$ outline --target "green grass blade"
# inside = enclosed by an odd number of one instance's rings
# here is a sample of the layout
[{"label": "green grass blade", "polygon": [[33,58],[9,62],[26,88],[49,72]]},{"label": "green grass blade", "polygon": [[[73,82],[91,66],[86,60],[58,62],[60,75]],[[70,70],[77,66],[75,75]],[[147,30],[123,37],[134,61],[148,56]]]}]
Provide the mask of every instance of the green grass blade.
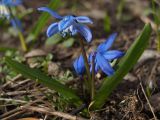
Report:
[{"label": "green grass blade", "polygon": [[137,62],[140,57],[144,51],[148,44],[151,33],[151,28],[150,24],[146,24],[142,32],[136,40],[129,49],[118,65],[118,68],[114,75],[112,77],[108,78],[105,79],[101,87],[97,93],[94,99],[94,103],[92,107],[92,109],[96,109],[101,108],[104,104],[106,100],[109,96],[111,93],[117,86],[122,80],[125,75],[129,72]]},{"label": "green grass blade", "polygon": [[49,88],[54,90],[58,92],[62,95],[69,101],[76,105],[80,105],[81,104],[81,100],[80,99],[75,93],[73,90],[62,84],[54,79],[53,79],[50,77],[49,77],[44,73],[39,70],[34,68],[30,68],[27,66],[23,64],[11,59],[12,58],[6,57],[5,60],[7,64],[8,65],[14,69],[16,71],[20,73],[24,76],[33,80],[35,80],[40,83],[41,83]]},{"label": "green grass blade", "polygon": [[[29,35],[27,40],[29,41],[33,40],[37,40],[36,39],[41,32],[44,27],[47,23],[50,17],[50,15],[46,12],[40,12],[43,14],[39,17],[38,21],[33,28],[33,29]],[[49,8],[53,9],[57,9],[58,8],[60,4],[60,0],[51,0],[51,1],[48,6]]]}]

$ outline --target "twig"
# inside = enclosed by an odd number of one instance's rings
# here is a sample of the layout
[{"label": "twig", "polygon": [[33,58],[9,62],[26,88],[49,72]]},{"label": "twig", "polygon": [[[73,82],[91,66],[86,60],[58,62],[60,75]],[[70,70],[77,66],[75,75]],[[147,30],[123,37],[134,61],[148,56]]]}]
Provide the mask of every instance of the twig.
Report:
[{"label": "twig", "polygon": [[[23,91],[25,90],[19,91],[8,92],[4,93],[6,92],[0,93],[0,95],[1,97],[6,96],[11,96],[22,95],[29,94],[34,92],[38,92],[38,90],[36,89],[32,90],[30,90],[26,91],[28,90]],[[46,91],[44,90],[48,90],[45,88],[41,88],[41,90]]]},{"label": "twig", "polygon": [[54,111],[54,112],[48,109],[41,107],[36,107],[32,106],[28,107],[23,107],[22,105],[21,109],[24,110],[24,109],[27,110],[38,112],[51,115],[57,116],[70,120],[87,120],[87,119],[75,116],[65,113],[61,112]]},{"label": "twig", "polygon": [[22,76],[23,75],[19,74],[18,75],[10,80],[1,87],[4,88],[13,82],[22,77]]},{"label": "twig", "polygon": [[[22,108],[17,108],[12,110],[8,112],[7,112],[0,116],[0,119],[3,120],[6,118],[9,118],[16,116],[18,111],[22,110],[20,109]],[[43,100],[45,97],[40,98],[42,99],[38,99],[23,106],[23,107],[27,107],[26,108],[33,104],[34,104]],[[22,112],[24,112],[23,110]],[[9,119],[5,119],[7,120]],[[14,116],[13,116],[13,115],[14,115]]]},{"label": "twig", "polygon": [[1,101],[14,102],[23,103],[27,103],[27,101],[18,100],[14,99],[6,98],[0,98],[0,102]]},{"label": "twig", "polygon": [[2,119],[17,112],[21,109],[17,108],[15,109],[14,109],[1,115],[0,118],[1,119]]},{"label": "twig", "polygon": [[149,100],[146,94],[142,84],[140,80],[140,85],[143,93],[146,99],[152,113],[154,118],[154,120],[158,120],[157,119],[154,112]]},{"label": "twig", "polygon": [[[156,75],[153,73],[156,73],[156,69],[158,65],[158,64],[157,60],[153,67],[149,76],[147,80],[149,87],[150,87],[152,88],[151,89],[155,87],[156,86],[156,82],[154,78],[153,80],[153,76]],[[152,85],[153,86],[151,86],[151,85]]]},{"label": "twig", "polygon": [[16,88],[32,80],[29,79],[26,79],[22,81],[17,82],[19,83],[13,84],[12,88]]},{"label": "twig", "polygon": [[21,114],[25,112],[23,111],[18,111],[15,113],[10,115],[10,116],[3,118],[1,119],[3,120],[7,120],[14,119],[12,118],[20,114],[23,115]]}]

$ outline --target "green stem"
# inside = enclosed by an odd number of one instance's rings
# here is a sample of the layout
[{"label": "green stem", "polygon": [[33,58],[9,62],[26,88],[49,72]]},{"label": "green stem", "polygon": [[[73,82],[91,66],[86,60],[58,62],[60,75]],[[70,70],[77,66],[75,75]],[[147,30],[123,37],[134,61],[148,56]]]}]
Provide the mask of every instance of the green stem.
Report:
[{"label": "green stem", "polygon": [[92,75],[91,88],[91,100],[93,100],[95,95],[95,84],[94,86],[95,80],[95,62],[94,64],[95,57],[93,55],[92,60]]},{"label": "green stem", "polygon": [[18,29],[18,34],[21,45],[23,51],[26,52],[27,50],[27,45],[26,45],[24,37],[21,31],[19,30]]},{"label": "green stem", "polygon": [[155,30],[157,37],[157,50],[160,51],[160,34],[158,30],[159,26],[158,18],[157,17],[157,13],[156,9],[155,2],[156,1],[152,0],[152,9],[154,13],[153,14],[154,21],[156,25],[156,32]]},{"label": "green stem", "polygon": [[79,41],[81,47],[82,55],[84,59],[86,70],[89,82],[88,80],[87,83],[90,91],[91,87],[91,74],[90,73],[88,61],[86,53],[84,46],[83,40],[81,38]]},{"label": "green stem", "polygon": [[158,41],[157,46],[157,50],[160,51],[160,32],[159,34],[157,30],[157,37]]},{"label": "green stem", "polygon": [[[23,51],[26,52],[27,50],[27,45],[26,45],[24,37],[21,31],[18,27],[17,23],[15,22],[17,27],[16,27],[18,31],[18,34],[21,45]],[[10,13],[12,18],[14,19],[14,16],[11,9],[9,7]]]}]

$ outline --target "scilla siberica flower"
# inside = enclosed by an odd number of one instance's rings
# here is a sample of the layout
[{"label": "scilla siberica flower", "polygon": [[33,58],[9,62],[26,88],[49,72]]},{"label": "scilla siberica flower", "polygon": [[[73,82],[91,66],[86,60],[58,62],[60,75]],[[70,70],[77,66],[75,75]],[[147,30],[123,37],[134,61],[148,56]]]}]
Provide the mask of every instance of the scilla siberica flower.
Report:
[{"label": "scilla siberica flower", "polygon": [[47,36],[50,37],[55,34],[59,33],[64,37],[68,34],[70,34],[72,36],[77,34],[78,31],[83,37],[84,37],[87,42],[90,42],[92,38],[92,36],[91,32],[88,27],[83,24],[87,24],[87,23],[91,24],[93,23],[90,18],[89,18],[85,16],[80,16],[68,15],[63,17],[61,16],[57,13],[50,9],[46,7],[42,7],[38,8],[39,11],[43,11],[47,12],[57,19],[61,20],[58,22],[53,23],[48,27],[47,32]]},{"label": "scilla siberica flower", "polygon": [[95,52],[92,52],[89,56],[89,62],[91,67],[90,70],[92,70],[92,59],[94,56],[95,60],[94,58],[95,69],[95,73],[97,73],[100,68],[105,74],[109,76],[113,75],[114,71],[114,70],[111,65],[110,62],[115,59],[122,57],[124,54],[123,52],[116,50],[109,50],[109,49],[112,45],[115,39],[116,39],[117,33],[113,33],[115,34],[110,35],[107,40],[103,43],[101,43],[98,47]]},{"label": "scilla siberica flower", "polygon": [[75,70],[78,75],[82,76],[84,74],[85,70],[85,65],[84,60],[82,55],[81,55],[74,61],[73,65]]},{"label": "scilla siberica flower", "polygon": [[12,15],[11,17],[11,15],[10,11],[11,13],[10,9],[11,7],[19,5],[22,3],[22,0],[0,0],[0,18],[7,18],[11,23],[13,27],[17,28],[17,27],[21,30],[22,30],[20,21],[16,18],[14,16],[14,19]]},{"label": "scilla siberica flower", "polygon": [[2,17],[6,17],[8,20],[10,17],[10,12],[9,7],[16,6],[22,3],[22,0],[0,0],[0,19]]}]

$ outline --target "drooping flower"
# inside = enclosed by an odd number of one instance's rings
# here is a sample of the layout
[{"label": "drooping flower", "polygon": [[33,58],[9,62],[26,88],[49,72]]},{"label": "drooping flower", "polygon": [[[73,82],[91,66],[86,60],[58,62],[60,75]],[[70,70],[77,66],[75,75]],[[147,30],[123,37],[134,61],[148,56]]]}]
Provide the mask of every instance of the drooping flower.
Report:
[{"label": "drooping flower", "polygon": [[109,50],[109,49],[112,45],[116,38],[117,34],[115,33],[111,35],[110,35],[107,40],[103,43],[100,44],[97,48],[95,52],[90,53],[89,57],[89,61],[91,68],[90,66],[90,70],[92,70],[92,60],[93,56],[95,58],[94,61],[95,67],[94,69],[96,73],[97,73],[100,68],[105,74],[109,76],[113,75],[114,71],[114,70],[111,65],[110,62],[115,59],[117,59],[123,56],[124,54],[123,52],[116,50]]},{"label": "drooping flower", "polygon": [[22,0],[0,0],[0,18],[3,17],[8,18],[6,19],[10,19],[10,15],[11,16],[9,8],[13,6],[16,6],[22,3]]},{"label": "drooping flower", "polygon": [[77,34],[78,33],[79,33],[84,37],[87,42],[90,42],[92,39],[92,34],[89,28],[85,25],[83,24],[91,24],[93,23],[91,19],[85,16],[79,16],[69,15],[62,17],[64,16],[61,16],[57,13],[50,9],[46,7],[42,7],[38,8],[39,11],[43,11],[47,12],[57,19],[61,21],[53,23],[48,27],[47,32],[47,36],[50,37],[55,34],[59,33],[64,37],[68,34],[72,36]]},{"label": "drooping flower", "polygon": [[85,70],[85,65],[84,60],[82,55],[81,55],[74,61],[73,65],[75,70],[78,75],[82,76],[84,74]]}]

